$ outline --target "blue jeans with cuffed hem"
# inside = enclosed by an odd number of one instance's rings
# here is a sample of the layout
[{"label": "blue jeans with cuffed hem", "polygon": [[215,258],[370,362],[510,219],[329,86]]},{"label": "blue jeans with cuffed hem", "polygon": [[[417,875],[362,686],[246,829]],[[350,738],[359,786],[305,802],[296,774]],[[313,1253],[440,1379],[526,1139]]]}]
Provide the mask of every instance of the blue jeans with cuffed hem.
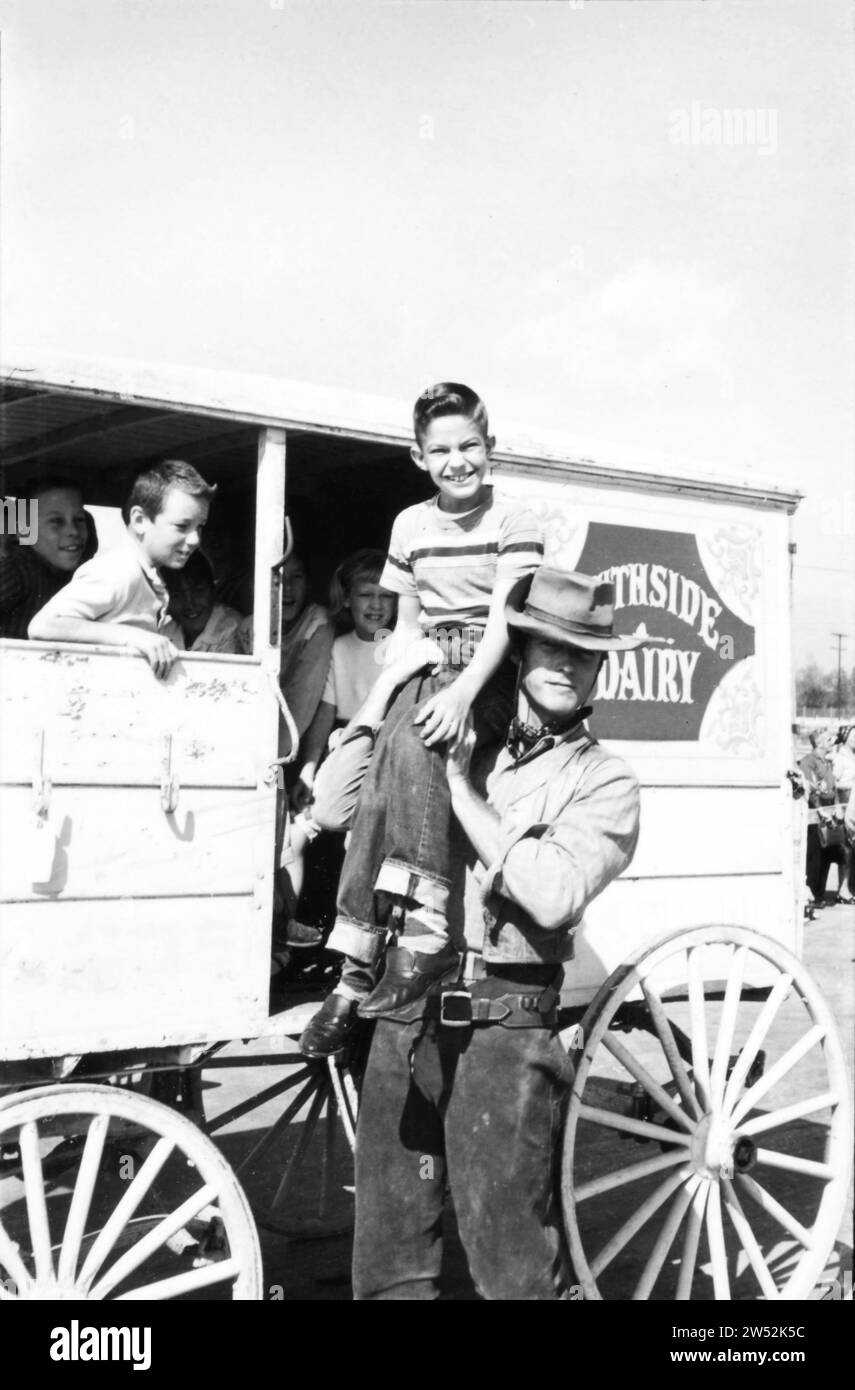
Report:
[{"label": "blue jeans with cuffed hem", "polygon": [[547,1028],[506,1029],[496,1024],[468,1029],[449,1029],[419,1021],[408,1025],[380,1019],[376,1026],[360,1103],[356,1153],[356,1219],[353,1272],[354,1298],[360,1301],[419,1301],[439,1298],[444,1183],[448,1180],[461,1239],[477,1291],[486,1300],[563,1301],[568,1298],[570,1278],[558,1208],[556,1167],[564,1101],[573,1078],[569,1061],[557,1038]]},{"label": "blue jeans with cuffed hem", "polygon": [[[444,746],[427,748],[420,737],[421,729],[412,722],[419,707],[434,694],[450,685],[460,673],[460,668],[444,667],[437,676],[429,674],[414,678],[400,692],[386,718],[367,769],[351,827],[350,841],[339,885],[337,921],[330,945],[341,950],[336,935],[341,927],[341,939],[353,939],[355,933],[385,933],[389,900],[378,901],[374,890],[384,888],[377,880],[384,866],[395,881],[395,893],[434,908],[445,900],[453,873],[453,818],[446,774]],[[507,661],[486,685],[473,706],[474,728],[479,745],[505,737],[513,708],[516,669]],[[348,953],[365,960],[368,956],[349,949]]]}]

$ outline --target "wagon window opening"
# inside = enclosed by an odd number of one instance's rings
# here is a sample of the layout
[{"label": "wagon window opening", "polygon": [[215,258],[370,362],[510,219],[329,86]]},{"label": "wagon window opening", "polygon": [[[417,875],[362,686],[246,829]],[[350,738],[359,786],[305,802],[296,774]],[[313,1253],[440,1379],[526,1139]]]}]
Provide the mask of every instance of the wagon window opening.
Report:
[{"label": "wagon window opening", "polygon": [[[218,490],[205,529],[203,549],[213,568],[218,602],[235,609],[243,619],[254,611],[255,491],[259,427],[251,423],[167,409],[155,404],[143,406],[8,382],[0,385],[0,443],[3,449],[0,490],[7,501],[4,518],[45,474],[66,477],[79,487],[84,507],[95,520],[99,550],[106,553],[120,543],[125,531],[120,510],[135,477],[144,467],[169,457],[187,460]],[[326,604],[332,571],[350,552],[364,547],[386,549],[394,516],[408,505],[430,495],[430,480],[412,466],[407,447],[289,428],[286,449],[286,505],[299,546],[306,557],[311,598]],[[4,524],[0,554],[19,543]]]}]

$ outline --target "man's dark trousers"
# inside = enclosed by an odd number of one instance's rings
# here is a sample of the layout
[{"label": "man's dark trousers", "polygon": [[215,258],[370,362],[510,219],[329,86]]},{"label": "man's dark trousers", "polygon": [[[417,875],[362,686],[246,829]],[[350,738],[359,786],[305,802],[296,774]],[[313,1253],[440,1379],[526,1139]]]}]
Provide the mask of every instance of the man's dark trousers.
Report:
[{"label": "man's dark trousers", "polygon": [[563,1103],[573,1074],[567,1055],[548,1027],[509,1029],[495,1023],[454,1029],[420,1019],[410,1025],[382,1019],[376,1026],[360,1104],[356,1160],[356,1224],[354,1250],[354,1295],[357,1300],[436,1300],[442,1252],[441,1228],[444,1184],[447,1177],[471,1276],[481,1297],[491,1300],[559,1300],[567,1297],[568,1279],[555,1180]]}]

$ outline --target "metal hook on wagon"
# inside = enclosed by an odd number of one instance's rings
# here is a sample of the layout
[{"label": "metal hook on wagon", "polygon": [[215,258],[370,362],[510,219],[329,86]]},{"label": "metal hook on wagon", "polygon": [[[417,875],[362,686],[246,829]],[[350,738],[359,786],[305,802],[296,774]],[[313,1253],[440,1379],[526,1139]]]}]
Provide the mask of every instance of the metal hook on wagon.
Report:
[{"label": "metal hook on wagon", "polygon": [[46,818],[49,810],[49,801],[52,789],[52,783],[45,776],[45,729],[40,729],[37,734],[36,743],[37,750],[35,762],[35,770],[33,778],[33,802],[36,815],[41,818]]},{"label": "metal hook on wagon", "polygon": [[292,763],[296,758],[299,747],[299,733],[292,714],[282,693],[277,674],[272,670],[268,668],[265,673],[272,692],[277,702],[285,724],[289,741],[289,752],[272,762],[270,767],[275,767]]},{"label": "metal hook on wagon", "polygon": [[172,815],[177,808],[180,787],[177,775],[173,772],[172,759],[173,735],[167,732],[164,736],[164,746],[160,787],[160,799],[162,808],[165,814]]},{"label": "metal hook on wagon", "polygon": [[281,635],[282,611],[282,570],[293,552],[293,530],[289,515],[284,516],[285,546],[282,556],[271,568],[269,641],[271,646],[279,646]]}]

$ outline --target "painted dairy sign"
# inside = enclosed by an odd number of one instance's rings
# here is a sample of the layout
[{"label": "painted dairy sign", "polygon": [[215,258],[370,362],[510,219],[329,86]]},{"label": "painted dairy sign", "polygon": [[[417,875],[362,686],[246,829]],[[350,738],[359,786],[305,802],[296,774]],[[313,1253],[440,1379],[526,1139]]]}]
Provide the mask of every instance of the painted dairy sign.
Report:
[{"label": "painted dairy sign", "polygon": [[697,740],[705,711],[717,686],[736,664],[755,653],[754,629],[729,608],[704,567],[694,534],[594,522],[590,524],[576,569],[611,581],[615,589],[615,630],[627,634],[643,631],[658,639],[655,645],[625,653],[610,653],[601,671],[595,695],[596,705],[595,731],[599,736],[638,740]]}]

